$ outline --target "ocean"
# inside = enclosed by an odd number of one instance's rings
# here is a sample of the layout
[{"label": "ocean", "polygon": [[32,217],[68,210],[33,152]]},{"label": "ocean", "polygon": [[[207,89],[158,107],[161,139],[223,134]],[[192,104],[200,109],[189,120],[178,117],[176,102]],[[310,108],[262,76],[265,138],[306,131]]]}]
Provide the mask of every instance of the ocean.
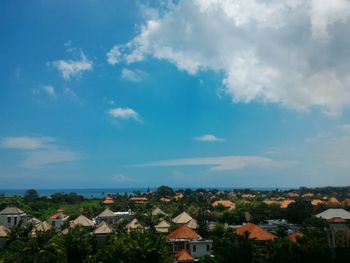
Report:
[{"label": "ocean", "polygon": [[[55,193],[63,193],[65,194],[73,192],[83,196],[86,198],[102,198],[109,194],[131,194],[135,192],[145,193],[149,189],[146,187],[142,188],[83,188],[61,189],[36,189],[36,190],[40,196],[49,196]],[[25,194],[26,189],[0,189],[0,194],[7,196],[15,196],[13,195],[22,196]],[[292,188],[286,187],[279,188],[277,187],[251,187],[248,189],[264,191],[269,191],[274,190],[277,188],[284,191]],[[217,189],[221,191],[237,189],[246,189],[249,187],[210,187]],[[190,187],[174,187],[173,189],[176,191],[181,189],[185,189]],[[195,190],[200,187],[192,187],[189,189]],[[154,190],[157,188],[150,188],[150,190]],[[210,189],[209,187],[205,189]]]}]

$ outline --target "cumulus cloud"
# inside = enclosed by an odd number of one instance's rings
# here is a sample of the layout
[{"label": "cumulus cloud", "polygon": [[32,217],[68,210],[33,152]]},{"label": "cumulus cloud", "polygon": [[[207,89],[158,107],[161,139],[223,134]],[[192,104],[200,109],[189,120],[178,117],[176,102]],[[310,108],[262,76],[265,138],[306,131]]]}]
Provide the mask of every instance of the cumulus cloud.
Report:
[{"label": "cumulus cloud", "polygon": [[264,157],[258,156],[220,156],[216,157],[190,158],[182,159],[166,160],[158,161],[142,164],[134,165],[130,167],[162,167],[185,166],[210,166],[212,171],[227,171],[238,170],[246,168],[255,168],[264,169],[278,168],[278,169],[291,167],[295,163],[287,161],[279,161]]},{"label": "cumulus cloud", "polygon": [[122,62],[129,64],[151,57],[168,61],[189,74],[196,74],[200,71],[212,70],[223,73],[222,85],[234,102],[242,102],[261,101],[267,103],[276,103],[302,111],[315,107],[321,108],[329,115],[340,115],[344,107],[350,104],[350,79],[348,75],[350,67],[350,39],[346,31],[349,26],[349,1],[343,0],[324,1],[318,0],[308,1],[304,0],[268,1],[248,0],[244,1],[234,0],[202,0],[188,1],[180,0],[177,4],[173,4],[162,10],[154,9],[140,26],[139,33],[126,44],[118,44],[109,53],[117,53],[117,59],[113,60],[116,64]]},{"label": "cumulus cloud", "polygon": [[126,108],[117,107],[119,108],[114,108],[109,110],[108,113],[108,114],[114,118],[123,119],[133,119],[137,121],[140,121],[140,117],[138,113],[134,110],[130,108],[126,107]]},{"label": "cumulus cloud", "polygon": [[19,150],[24,157],[20,165],[21,166],[26,168],[35,169],[40,169],[44,168],[48,165],[53,164],[63,163],[75,161],[82,159],[82,153],[68,149],[59,145],[55,139],[50,137],[36,137],[24,136],[22,137],[6,137],[1,140],[0,146],[3,148],[10,149]]},{"label": "cumulus cloud", "polygon": [[118,46],[113,47],[107,54],[106,53],[108,63],[112,65],[114,65],[118,63],[122,56],[122,52],[120,51],[120,47]]},{"label": "cumulus cloud", "polygon": [[131,70],[126,68],[123,68],[121,74],[121,79],[122,79],[133,82],[140,82],[145,79],[147,75],[144,71],[136,69],[135,70]]},{"label": "cumulus cloud", "polygon": [[81,76],[82,73],[86,71],[92,71],[93,67],[93,62],[87,58],[83,52],[81,52],[80,56],[80,60],[60,60],[54,61],[50,64],[54,67],[60,72],[63,78],[63,79],[68,80]]},{"label": "cumulus cloud", "polygon": [[199,137],[195,137],[195,140],[199,141],[208,142],[213,142],[224,141],[224,139],[223,138],[219,138],[214,135],[210,134],[207,134]]}]

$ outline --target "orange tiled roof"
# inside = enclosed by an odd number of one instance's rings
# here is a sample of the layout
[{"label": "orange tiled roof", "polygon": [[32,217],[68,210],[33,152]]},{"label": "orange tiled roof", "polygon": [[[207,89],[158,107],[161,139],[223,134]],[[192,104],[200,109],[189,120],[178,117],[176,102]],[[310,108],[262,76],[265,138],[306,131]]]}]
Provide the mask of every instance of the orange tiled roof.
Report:
[{"label": "orange tiled roof", "polygon": [[159,200],[162,202],[167,203],[171,202],[171,199],[163,197]]},{"label": "orange tiled roof", "polygon": [[296,242],[299,237],[303,237],[304,235],[303,233],[299,232],[293,232],[292,234],[288,235],[288,239],[293,242]]},{"label": "orange tiled roof", "polygon": [[289,200],[285,200],[281,201],[280,206],[282,208],[286,208],[291,204],[296,202],[293,200],[287,199]]},{"label": "orange tiled roof", "polygon": [[190,262],[194,261],[194,258],[184,249],[179,251],[178,251],[175,256],[175,257],[178,262]]},{"label": "orange tiled roof", "polygon": [[253,198],[256,196],[253,194],[242,194],[241,197],[244,198]]},{"label": "orange tiled roof", "polygon": [[324,203],[325,202],[319,199],[313,199],[311,202],[312,205],[315,206],[319,205]]},{"label": "orange tiled roof", "polygon": [[330,205],[335,205],[336,206],[340,205],[340,203],[337,198],[333,197],[331,197],[328,201],[327,203]]},{"label": "orange tiled roof", "polygon": [[62,219],[68,216],[64,214],[53,214],[55,215],[51,215],[50,218],[51,219]]},{"label": "orange tiled roof", "polygon": [[128,200],[133,201],[147,201],[149,200],[145,197],[132,197]]},{"label": "orange tiled roof", "polygon": [[249,224],[244,225],[237,229],[236,229],[235,233],[238,235],[243,236],[245,235],[245,232],[249,232],[249,239],[264,240],[273,240],[277,238],[276,236],[272,234],[258,226],[254,224],[249,223]]},{"label": "orange tiled roof", "polygon": [[235,206],[235,205],[232,201],[228,200],[218,200],[220,201],[216,201],[211,204],[214,207],[221,205],[227,208],[234,208]]},{"label": "orange tiled roof", "polygon": [[166,239],[168,240],[179,239],[185,239],[196,240],[201,239],[201,236],[194,231],[194,230],[190,228],[186,225],[184,225],[180,227],[167,235]]},{"label": "orange tiled roof", "polygon": [[109,197],[106,197],[103,202],[105,204],[110,204],[114,203],[113,198]]},{"label": "orange tiled roof", "polygon": [[64,212],[64,210],[62,209],[57,209],[56,212]]}]

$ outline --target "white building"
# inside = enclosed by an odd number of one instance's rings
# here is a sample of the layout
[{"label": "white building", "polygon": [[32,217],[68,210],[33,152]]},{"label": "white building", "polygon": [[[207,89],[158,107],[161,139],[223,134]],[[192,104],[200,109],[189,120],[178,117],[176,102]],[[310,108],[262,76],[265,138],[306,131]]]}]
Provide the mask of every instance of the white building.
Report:
[{"label": "white building", "polygon": [[7,207],[1,211],[0,214],[0,223],[8,228],[11,228],[17,226],[22,223],[26,223],[27,219],[27,214],[23,211],[20,209],[16,207]]},{"label": "white building", "polygon": [[47,221],[54,227],[57,229],[61,229],[61,228],[65,222],[69,219],[69,216],[64,214],[64,210],[62,209],[58,209],[57,211],[56,209],[56,214],[52,215]]}]

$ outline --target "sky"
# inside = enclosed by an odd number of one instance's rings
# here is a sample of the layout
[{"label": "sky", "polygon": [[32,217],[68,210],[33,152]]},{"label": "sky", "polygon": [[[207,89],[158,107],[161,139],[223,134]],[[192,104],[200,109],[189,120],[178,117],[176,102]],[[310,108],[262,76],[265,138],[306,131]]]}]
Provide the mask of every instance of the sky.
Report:
[{"label": "sky", "polygon": [[350,0],[325,1],[321,0],[216,0],[170,1],[88,0],[18,1],[0,1],[0,189],[41,188],[93,188],[156,187],[164,184],[174,187],[266,187],[337,186],[350,185]]}]

